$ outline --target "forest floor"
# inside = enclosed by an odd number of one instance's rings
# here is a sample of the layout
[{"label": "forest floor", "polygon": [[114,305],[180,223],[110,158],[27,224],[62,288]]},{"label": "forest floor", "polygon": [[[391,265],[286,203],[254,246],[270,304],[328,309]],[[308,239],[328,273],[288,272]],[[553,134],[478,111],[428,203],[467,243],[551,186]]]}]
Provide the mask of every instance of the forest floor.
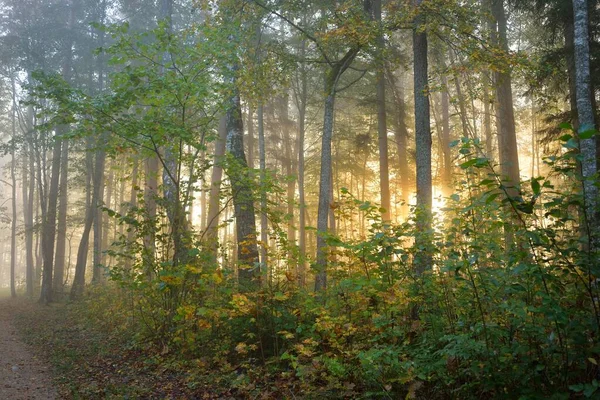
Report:
[{"label": "forest floor", "polygon": [[[98,328],[98,321],[90,318],[90,313],[81,311],[81,305],[58,303],[45,306],[21,296],[16,299],[6,298],[5,293],[0,293],[0,399],[21,400],[85,399],[235,399],[240,397],[233,395],[229,389],[198,375],[190,376],[184,365],[173,364],[173,359],[156,352],[139,349],[131,345],[131,333],[106,331]],[[103,313],[98,317],[110,320],[111,316]]]},{"label": "forest floor", "polygon": [[53,384],[49,366],[37,356],[35,351],[21,340],[12,321],[12,310],[15,303],[12,299],[1,299],[0,304],[0,399],[29,400],[52,400],[57,398],[57,391]]}]

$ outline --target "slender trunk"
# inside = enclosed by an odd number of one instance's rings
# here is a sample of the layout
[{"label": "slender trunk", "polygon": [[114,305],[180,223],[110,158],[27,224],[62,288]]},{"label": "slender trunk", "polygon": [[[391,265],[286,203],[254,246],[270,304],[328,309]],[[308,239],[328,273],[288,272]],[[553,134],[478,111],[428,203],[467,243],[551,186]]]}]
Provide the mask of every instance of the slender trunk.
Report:
[{"label": "slender trunk", "polygon": [[[430,124],[430,107],[428,93],[428,69],[427,50],[428,46],[426,33],[418,30],[424,22],[424,16],[420,13],[415,20],[415,29],[413,33],[414,77],[415,129],[416,150],[417,218],[418,233],[415,244],[419,250],[415,260],[415,272],[419,275],[431,268],[430,241],[431,222],[432,192],[431,153],[432,142]],[[417,7],[421,4],[421,0],[417,0]]]},{"label": "slender trunk", "polygon": [[16,199],[17,193],[16,187],[17,183],[16,178],[16,156],[15,158],[16,149],[16,88],[14,75],[11,80],[12,88],[12,96],[11,119],[12,130],[11,145],[11,166],[10,170],[11,180],[11,204],[12,208],[11,229],[11,246],[10,269],[10,283],[11,297],[16,297],[15,275],[16,261],[16,238],[17,216],[17,197]]},{"label": "slender trunk", "polygon": [[281,126],[285,156],[284,164],[287,186],[286,196],[287,194],[287,218],[289,218],[287,226],[288,251],[287,258],[290,265],[296,262],[292,260],[294,253],[293,249],[296,247],[295,228],[295,217],[294,213],[295,209],[295,193],[296,181],[294,175],[295,169],[294,162],[295,158],[293,141],[290,134],[291,123],[288,112],[289,102],[287,94],[283,98],[280,104],[281,108],[280,112],[281,116]]},{"label": "slender trunk", "polygon": [[316,272],[315,281],[315,291],[322,291],[326,289],[327,285],[327,264],[328,248],[327,243],[328,225],[328,221],[330,209],[330,195],[332,184],[331,180],[332,170],[332,162],[331,145],[333,134],[336,90],[337,84],[342,75],[354,60],[361,48],[356,47],[352,47],[345,55],[342,59],[338,61],[330,67],[326,74],[325,81],[325,91],[326,95],[324,105],[323,130],[321,152],[321,165],[319,187],[319,194],[317,224],[317,238],[316,243],[317,249],[317,253],[315,265]]},{"label": "slender trunk", "polygon": [[598,250],[598,190],[595,179],[597,171],[596,156],[596,136],[592,135],[595,130],[595,118],[592,97],[590,67],[589,29],[588,6],[586,0],[573,0],[574,28],[574,46],[576,78],[576,95],[579,126],[578,128],[580,153],[582,157],[581,162],[587,230],[588,247],[592,250]]},{"label": "slender trunk", "polygon": [[306,207],[304,182],[305,168],[305,156],[304,152],[305,134],[306,107],[307,99],[307,74],[305,60],[306,41],[302,41],[301,58],[303,60],[300,69],[300,86],[297,104],[299,112],[298,119],[298,182],[299,204],[299,252],[298,275],[299,286],[304,287],[306,282]]},{"label": "slender trunk", "polygon": [[447,86],[446,77],[442,76],[442,84],[444,88],[441,94],[442,121],[441,122],[442,127],[441,132],[440,145],[442,149],[442,157],[443,163],[441,176],[442,186],[442,190],[445,196],[451,195],[452,189],[452,164],[450,150],[450,126],[449,103],[449,96]]},{"label": "slender trunk", "polygon": [[573,15],[570,11],[565,17],[565,22],[563,26],[564,46],[566,55],[566,59],[569,88],[569,100],[571,115],[571,123],[575,130],[578,128],[577,98],[575,57],[574,42],[575,42],[574,35],[574,22]]},{"label": "slender trunk", "polygon": [[[258,248],[256,238],[256,226],[254,210],[254,202],[251,178],[249,174],[244,150],[243,137],[243,124],[239,91],[235,90],[236,80],[232,75],[231,82],[234,88],[234,94],[230,100],[226,115],[226,126],[227,132],[226,151],[232,155],[232,164],[228,165],[227,172],[232,187],[237,239],[237,258],[239,265],[239,283],[242,290],[251,290],[257,286],[260,270],[257,266],[259,262]],[[234,67],[231,72],[235,73]]]},{"label": "slender trunk", "polygon": [[247,120],[248,142],[247,146],[248,150],[248,164],[251,169],[255,168],[254,167],[254,109],[250,106],[248,107]]},{"label": "slender trunk", "polygon": [[61,171],[59,186],[59,198],[58,215],[57,236],[53,285],[54,293],[58,296],[62,296],[64,279],[66,244],[67,212],[67,196],[68,164],[69,143],[66,139],[63,143]]},{"label": "slender trunk", "polygon": [[54,140],[51,176],[50,185],[48,193],[48,204],[43,225],[42,243],[43,255],[43,270],[40,303],[47,304],[53,301],[52,290],[53,270],[54,250],[56,231],[56,217],[58,198],[59,183],[61,160],[62,141],[59,137],[63,134],[62,129],[57,129]]},{"label": "slender trunk", "polygon": [[[260,253],[261,266],[267,271],[268,269],[268,256],[267,252],[268,242],[268,223],[266,211],[267,203],[267,197],[264,187],[260,194],[260,205],[261,209],[260,220],[260,229],[261,231],[260,236],[261,240]],[[261,178],[261,186],[263,185],[266,178],[266,152],[264,128],[264,108],[262,104],[260,104],[257,110],[258,130],[259,152],[259,159]]]},{"label": "slender trunk", "polygon": [[383,55],[385,45],[381,23],[382,19],[381,0],[373,0],[373,9],[375,21],[379,24],[379,28],[377,38],[377,70],[376,74],[377,86],[376,94],[377,104],[378,132],[379,160],[380,196],[382,210],[382,220],[385,222],[391,220],[391,208],[389,178],[388,148],[387,127],[387,122],[385,92],[385,67]]},{"label": "slender trunk", "polygon": [[[509,195],[514,198],[518,193],[518,187],[520,180],[518,152],[516,137],[514,111],[510,72],[506,71],[494,71],[497,102],[497,114],[496,114],[498,130],[499,154],[502,177],[505,180]],[[505,0],[493,0],[492,9],[492,14],[496,21],[497,34],[495,38],[496,44],[507,54],[509,50],[507,40],[507,25],[503,2]]]},{"label": "slender trunk", "polygon": [[395,103],[394,124],[394,136],[396,143],[398,159],[398,170],[400,185],[401,199],[403,202],[400,211],[401,216],[405,218],[408,216],[408,205],[410,193],[410,188],[409,179],[410,171],[408,163],[408,131],[405,120],[406,107],[404,100],[404,92],[401,83],[397,83],[394,75],[392,71],[388,69],[388,80],[393,91]]},{"label": "slender trunk", "polygon": [[215,152],[211,177],[211,181],[207,219],[206,236],[209,250],[213,253],[213,258],[216,260],[218,244],[218,236],[219,216],[221,212],[220,205],[220,192],[223,170],[223,157],[225,153],[225,148],[227,136],[226,121],[225,117],[220,117],[218,132],[220,136],[215,143]]},{"label": "slender trunk", "polygon": [[[111,162],[108,167],[109,171],[108,178],[105,178],[104,169],[100,176],[98,195],[92,203],[95,214],[93,220],[94,228],[92,272],[92,283],[96,284],[100,283],[102,276],[101,266],[106,263],[106,257],[103,253],[104,249],[108,248],[108,243],[109,219],[104,214],[102,209],[105,204],[107,208],[111,208],[112,189],[114,177],[114,173]],[[105,186],[106,188],[106,202],[104,200]]]},{"label": "slender trunk", "polygon": [[[133,219],[135,216],[132,212],[137,206],[137,192],[138,184],[139,166],[139,162],[137,156],[133,160],[133,167],[131,177],[131,185],[129,202],[128,207],[128,213]],[[127,233],[127,238],[126,242],[129,247],[135,240],[135,232],[131,226]],[[126,270],[130,270],[132,265],[132,258],[126,258],[124,263],[124,267]]]},{"label": "slender trunk", "polygon": [[[96,214],[96,208],[100,206],[102,199],[101,194],[102,190],[105,161],[105,153],[104,149],[100,149],[96,152],[96,156],[92,178],[93,189],[91,201],[92,207],[87,207],[83,231],[78,249],[76,263],[74,280],[71,288],[70,297],[71,300],[79,299],[83,295],[85,284],[86,264],[87,264],[89,244],[89,237]],[[106,133],[97,143],[102,146],[106,139]]]},{"label": "slender trunk", "polygon": [[157,223],[156,219],[157,213],[157,206],[156,202],[158,185],[159,163],[158,157],[155,154],[148,157],[145,162],[145,173],[144,198],[146,221],[146,225],[145,234],[143,240],[144,244],[143,255],[143,263],[146,274],[149,279],[153,277],[156,261],[156,237]]},{"label": "slender trunk", "polygon": [[486,151],[486,155],[489,160],[492,161],[494,160],[493,147],[493,141],[491,125],[491,109],[490,104],[491,104],[489,83],[489,79],[488,75],[484,73],[482,75],[483,89],[482,87],[483,93],[484,119],[483,124],[483,131],[485,139]]},{"label": "slender trunk", "polygon": [[[34,289],[34,267],[33,240],[33,214],[35,182],[34,170],[35,172],[34,159],[32,149],[28,142],[24,144],[28,149],[27,157],[23,163],[23,204],[25,245],[26,259],[26,293],[28,297],[32,297]],[[27,134],[30,135],[29,128]]]}]

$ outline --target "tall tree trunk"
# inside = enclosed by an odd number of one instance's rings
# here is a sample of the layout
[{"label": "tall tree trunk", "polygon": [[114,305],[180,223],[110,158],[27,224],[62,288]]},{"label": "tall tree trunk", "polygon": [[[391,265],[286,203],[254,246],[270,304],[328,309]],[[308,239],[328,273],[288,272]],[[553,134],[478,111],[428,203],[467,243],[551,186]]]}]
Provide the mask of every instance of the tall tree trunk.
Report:
[{"label": "tall tree trunk", "polygon": [[408,203],[410,199],[410,183],[409,179],[410,171],[408,163],[408,137],[409,135],[405,120],[406,110],[402,85],[397,83],[394,73],[388,68],[388,80],[393,91],[395,103],[394,124],[394,137],[396,142],[398,161],[398,169],[400,184],[401,198],[403,201],[400,211],[401,216],[405,218],[408,216]]},{"label": "tall tree trunk", "polygon": [[[32,298],[34,287],[34,267],[33,244],[33,212],[35,184],[34,167],[34,159],[31,147],[27,141],[24,145],[26,148],[25,152],[26,157],[23,161],[23,208],[24,226],[25,248],[26,270],[26,295]],[[30,135],[29,129],[27,129],[26,136]]]},{"label": "tall tree trunk", "polygon": [[483,132],[485,140],[486,151],[486,155],[489,160],[492,161],[494,160],[493,147],[493,141],[491,123],[491,109],[490,105],[491,101],[490,96],[489,77],[486,73],[482,73],[482,82],[484,112],[483,127]]},{"label": "tall tree trunk", "polygon": [[[89,241],[89,237],[95,217],[97,217],[96,208],[100,207],[102,200],[101,194],[102,190],[105,161],[105,151],[101,147],[96,153],[96,157],[93,171],[92,180],[93,190],[91,198],[91,202],[92,206],[87,208],[86,213],[83,231],[78,249],[76,263],[74,280],[71,288],[70,297],[71,300],[79,299],[83,294],[85,286],[85,282],[86,266],[88,257]],[[97,142],[98,146],[103,146],[107,138],[105,133]]]},{"label": "tall tree trunk", "polygon": [[66,245],[67,213],[67,190],[69,142],[66,139],[63,143],[62,156],[61,173],[59,185],[59,198],[58,215],[57,236],[55,260],[53,283],[54,293],[62,297],[64,278]]},{"label": "tall tree trunk", "polygon": [[[430,107],[428,93],[428,62],[427,57],[428,51],[427,34],[419,31],[424,21],[424,15],[419,13],[415,20],[415,28],[413,32],[414,80],[415,126],[416,153],[417,221],[418,234],[415,244],[418,251],[415,261],[415,271],[418,276],[431,267],[430,242],[432,198],[432,184],[431,153],[432,141],[430,125]],[[420,6],[422,0],[417,0],[415,5]]]},{"label": "tall tree trunk", "polygon": [[[176,140],[172,137],[173,141],[164,146],[164,159],[162,179],[163,183],[163,194],[166,201],[166,211],[170,223],[171,237],[173,242],[174,250],[172,261],[173,265],[176,266],[185,263],[188,251],[187,238],[187,233],[188,229],[184,206],[181,201],[180,172],[180,161],[177,156],[181,150],[182,144],[181,140]],[[172,0],[161,0],[161,19],[167,23],[167,33],[172,35],[172,22],[173,4]],[[165,67],[170,61],[170,56],[168,51],[164,51],[162,58],[161,74],[165,74]]]},{"label": "tall tree trunk", "polygon": [[294,249],[296,245],[295,228],[295,218],[294,214],[295,208],[295,189],[296,185],[295,172],[295,167],[294,163],[295,157],[294,151],[295,147],[290,134],[291,127],[291,123],[288,110],[289,106],[289,96],[285,95],[280,104],[281,128],[283,139],[283,143],[285,154],[284,166],[285,170],[287,187],[286,193],[287,197],[287,209],[286,214],[289,219],[287,225],[288,252],[287,256],[290,267],[297,262],[292,260],[295,253]]},{"label": "tall tree trunk", "polygon": [[234,93],[229,102],[226,115],[226,128],[227,132],[226,151],[232,155],[232,164],[228,165],[227,172],[232,187],[237,239],[237,257],[239,264],[239,284],[242,290],[251,290],[257,286],[260,270],[257,266],[259,261],[258,248],[256,238],[256,226],[254,208],[254,202],[251,178],[248,173],[248,168],[244,151],[243,136],[244,132],[239,91],[236,89],[235,68],[231,68],[232,75],[230,81],[233,87]]},{"label": "tall tree trunk", "polygon": [[252,106],[248,106],[247,120],[248,142],[247,146],[248,150],[248,164],[251,169],[255,168],[254,167],[254,110]]},{"label": "tall tree trunk", "polygon": [[213,257],[216,261],[218,244],[218,236],[219,216],[221,212],[220,205],[220,192],[223,170],[223,157],[225,153],[225,147],[227,138],[226,117],[220,117],[218,130],[219,136],[215,144],[215,149],[211,180],[207,218],[206,236],[206,240],[209,250],[213,253]]},{"label": "tall tree trunk", "polygon": [[[511,197],[517,196],[520,179],[518,152],[516,137],[511,80],[511,76],[509,71],[494,71],[497,102],[497,112],[496,116],[498,129],[499,155],[502,177],[505,181],[505,184]],[[506,53],[509,51],[507,39],[507,23],[503,3],[504,0],[493,0],[492,9],[492,14],[496,22],[497,33],[495,38],[498,46]]]},{"label": "tall tree trunk", "polygon": [[[93,228],[94,232],[92,266],[92,283],[96,284],[100,283],[103,277],[101,266],[106,263],[106,257],[103,253],[104,249],[108,248],[108,241],[109,221],[108,217],[104,215],[102,208],[106,205],[106,207],[111,208],[112,191],[114,178],[114,173],[112,165],[115,161],[111,161],[106,168],[110,170],[107,178],[104,173],[104,167],[100,178],[98,195],[93,203],[93,209],[95,213],[93,220]],[[104,201],[105,191],[106,193],[106,200]],[[104,164],[106,167],[106,160]],[[103,149],[99,151],[105,151]]]},{"label": "tall tree trunk", "polygon": [[143,240],[144,244],[143,255],[143,262],[146,274],[150,280],[154,272],[156,261],[156,224],[157,206],[156,202],[158,186],[159,162],[157,155],[151,155],[146,159],[145,164],[144,204],[145,205],[146,225],[145,234]]},{"label": "tall tree trunk", "polygon": [[10,283],[11,297],[16,297],[16,284],[15,279],[16,257],[16,238],[17,216],[17,202],[16,159],[15,155],[16,151],[16,109],[17,105],[16,98],[16,92],[15,77],[11,75],[12,95],[11,120],[12,133],[11,142],[11,165],[10,169],[11,181],[11,204],[12,208],[11,227],[11,246],[10,269]]},{"label": "tall tree trunk", "polygon": [[304,39],[301,44],[300,55],[301,59],[300,72],[300,81],[296,101],[298,109],[298,171],[299,214],[299,247],[298,280],[301,287],[305,287],[306,281],[306,206],[304,185],[305,169],[305,156],[304,152],[305,136],[306,109],[308,92],[307,87],[307,75],[305,57],[306,59],[306,42]]},{"label": "tall tree trunk", "polygon": [[[137,191],[138,185],[139,165],[139,161],[137,157],[134,157],[133,162],[133,167],[131,177],[131,185],[129,202],[127,211],[130,215],[132,211],[137,207]],[[127,233],[127,238],[126,242],[129,244],[135,241],[135,233],[133,229],[129,229]],[[130,270],[132,265],[132,258],[126,258],[124,263],[124,267],[126,270]]]},{"label": "tall tree trunk", "polygon": [[377,73],[376,71],[377,88],[376,92],[377,104],[378,133],[379,161],[380,194],[381,206],[383,208],[382,219],[385,222],[391,220],[391,208],[389,178],[388,148],[387,127],[387,121],[385,91],[386,82],[385,81],[385,63],[383,54],[385,45],[382,28],[382,9],[381,0],[374,0],[373,5],[374,19],[378,23],[377,46]]},{"label": "tall tree trunk", "polygon": [[327,285],[327,267],[328,247],[326,241],[326,236],[328,232],[328,222],[330,210],[330,195],[332,184],[331,180],[332,172],[332,162],[331,145],[333,134],[336,91],[338,81],[356,57],[360,49],[357,47],[353,47],[345,54],[343,58],[330,66],[326,74],[325,81],[325,101],[324,105],[323,130],[321,152],[321,165],[319,187],[319,194],[317,224],[317,254],[315,266],[316,271],[315,282],[315,291],[322,291],[326,289]]},{"label": "tall tree trunk", "polygon": [[52,165],[50,186],[48,192],[48,204],[42,230],[43,228],[42,239],[43,263],[42,285],[41,290],[40,303],[47,304],[53,301],[52,289],[54,249],[56,232],[56,217],[58,198],[62,143],[60,137],[64,132],[62,126],[61,129],[57,128],[54,139]]},{"label": "tall tree trunk", "polygon": [[574,44],[576,79],[576,90],[577,110],[579,126],[578,128],[580,152],[582,156],[581,163],[581,168],[583,180],[584,198],[587,228],[588,247],[592,250],[598,250],[598,190],[595,180],[597,171],[596,156],[596,137],[592,134],[595,130],[595,119],[592,98],[590,64],[588,4],[586,0],[573,0],[574,28]]},{"label": "tall tree trunk", "polygon": [[[260,205],[261,209],[260,218],[260,235],[261,245],[259,250],[260,252],[260,259],[262,267],[267,271],[269,270],[267,249],[268,245],[268,223],[266,211],[267,205],[267,195],[264,189],[260,192]],[[261,102],[257,110],[258,130],[259,152],[259,158],[261,185],[263,184],[266,178],[266,147],[265,140],[264,117],[264,108]]]}]

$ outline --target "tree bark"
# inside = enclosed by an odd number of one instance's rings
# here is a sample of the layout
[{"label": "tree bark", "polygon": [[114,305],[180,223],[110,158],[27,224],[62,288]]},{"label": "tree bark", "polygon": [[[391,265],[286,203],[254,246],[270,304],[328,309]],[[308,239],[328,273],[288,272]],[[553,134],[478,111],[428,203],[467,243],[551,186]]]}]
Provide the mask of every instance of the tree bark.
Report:
[{"label": "tree bark", "polygon": [[[425,32],[419,32],[420,28],[424,21],[424,17],[421,13],[415,18],[415,28],[413,32],[414,78],[415,126],[416,155],[417,217],[417,225],[418,233],[415,244],[418,250],[415,261],[415,273],[419,275],[431,268],[430,241],[432,198],[432,184],[431,153],[432,141],[430,125],[430,107],[428,93],[428,62],[427,58],[428,50],[427,36]],[[420,5],[422,0],[416,0],[416,6]]]},{"label": "tree bark", "polygon": [[379,159],[380,196],[381,206],[383,208],[382,215],[382,222],[388,222],[391,220],[391,208],[389,178],[388,146],[387,129],[387,121],[385,91],[385,67],[383,55],[385,44],[382,28],[382,9],[381,0],[373,0],[373,11],[375,20],[378,24],[377,45],[376,86],[378,133]]},{"label": "tree bark", "polygon": [[[499,158],[501,169],[501,173],[510,196],[514,197],[518,195],[518,188],[520,181],[520,175],[514,116],[511,76],[510,72],[500,70],[494,72],[497,103],[497,111],[496,118],[498,130]],[[506,53],[509,51],[507,39],[507,23],[503,4],[503,0],[493,0],[492,9],[492,14],[496,22],[497,33],[495,38],[498,46]]]},{"label": "tree bark", "polygon": [[58,215],[57,236],[53,285],[53,289],[55,294],[62,296],[64,280],[66,246],[67,212],[67,195],[68,165],[69,143],[66,139],[63,143],[61,166],[61,172],[59,186],[59,198]]},{"label": "tree bark", "polygon": [[16,238],[17,216],[17,211],[16,168],[16,109],[17,105],[16,98],[16,92],[15,77],[11,76],[12,94],[11,121],[12,128],[11,147],[11,165],[10,169],[11,181],[11,204],[12,208],[11,227],[11,241],[10,274],[10,283],[11,297],[16,297],[16,284],[15,279],[16,257]]},{"label": "tree bark", "polygon": [[56,217],[58,198],[60,168],[61,164],[61,158],[62,142],[59,137],[63,134],[61,129],[57,128],[54,139],[52,164],[50,185],[48,193],[48,204],[43,225],[42,247],[43,255],[43,267],[40,303],[47,304],[53,301],[52,285],[53,275],[53,270],[54,250],[56,231]]},{"label": "tree bark", "polygon": [[215,143],[215,151],[211,177],[211,181],[207,219],[206,236],[206,241],[215,261],[216,261],[218,245],[218,236],[219,216],[221,212],[220,207],[220,192],[223,170],[223,157],[225,153],[225,147],[227,138],[226,117],[220,117],[218,130],[219,136]]},{"label": "tree bark", "polygon": [[[574,28],[574,48],[575,58],[577,114],[579,123],[578,134],[595,131],[595,119],[592,101],[591,79],[590,72],[590,62],[588,5],[586,0],[573,0]],[[594,250],[598,248],[597,238],[598,230],[598,189],[594,179],[597,173],[596,154],[596,135],[589,137],[580,137],[579,142],[580,153],[582,157],[581,164],[583,183],[585,208],[589,249]]]},{"label": "tree bark", "polygon": [[233,87],[234,93],[229,102],[226,115],[226,127],[227,133],[226,150],[232,157],[231,162],[226,171],[232,186],[234,210],[235,216],[237,240],[237,256],[239,264],[239,283],[241,290],[246,291],[251,290],[257,287],[260,270],[257,266],[259,262],[258,249],[256,238],[256,226],[254,210],[254,202],[251,178],[248,173],[248,167],[244,151],[243,136],[244,132],[239,91],[235,88],[236,82],[234,75],[236,68],[232,68],[230,81]]},{"label": "tree bark", "polygon": [[299,212],[299,230],[298,234],[299,238],[299,248],[298,281],[300,286],[304,287],[306,282],[306,206],[304,185],[305,165],[305,156],[304,152],[305,134],[306,110],[308,92],[307,87],[307,75],[305,58],[306,56],[306,42],[304,39],[301,44],[300,55],[301,58],[299,92],[296,97],[297,101],[298,113],[298,171]]},{"label": "tree bark", "polygon": [[[267,198],[265,190],[263,189],[260,194],[260,206],[261,210],[260,217],[260,238],[261,244],[259,249],[261,266],[267,271],[268,269],[268,256],[267,252],[268,242],[268,223],[266,211],[267,205]],[[259,153],[259,162],[261,185],[263,185],[266,178],[266,149],[264,123],[264,107],[261,102],[257,109],[258,131]]]},{"label": "tree bark", "polygon": [[[102,200],[101,196],[105,161],[105,153],[104,149],[98,149],[93,170],[92,180],[93,190],[91,200],[92,206],[87,208],[84,225],[84,228],[78,249],[76,263],[74,279],[70,294],[70,300],[78,300],[83,294],[85,286],[85,282],[86,266],[88,257],[89,241],[89,237],[95,217],[97,216],[96,210],[101,204]],[[98,146],[102,146],[107,137],[105,133],[97,142]]]}]

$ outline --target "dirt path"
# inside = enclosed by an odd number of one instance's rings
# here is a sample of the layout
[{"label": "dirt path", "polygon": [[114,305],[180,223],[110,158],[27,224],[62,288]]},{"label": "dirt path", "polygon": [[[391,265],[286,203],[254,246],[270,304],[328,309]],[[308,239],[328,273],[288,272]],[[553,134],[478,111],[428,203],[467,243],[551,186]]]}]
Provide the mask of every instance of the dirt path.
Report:
[{"label": "dirt path", "polygon": [[11,301],[3,298],[0,302],[0,399],[13,400],[27,400],[31,399],[48,400],[58,399],[57,393],[51,382],[51,378],[47,366],[32,353],[28,346],[23,343],[18,337],[15,329],[11,323],[10,313]]}]

